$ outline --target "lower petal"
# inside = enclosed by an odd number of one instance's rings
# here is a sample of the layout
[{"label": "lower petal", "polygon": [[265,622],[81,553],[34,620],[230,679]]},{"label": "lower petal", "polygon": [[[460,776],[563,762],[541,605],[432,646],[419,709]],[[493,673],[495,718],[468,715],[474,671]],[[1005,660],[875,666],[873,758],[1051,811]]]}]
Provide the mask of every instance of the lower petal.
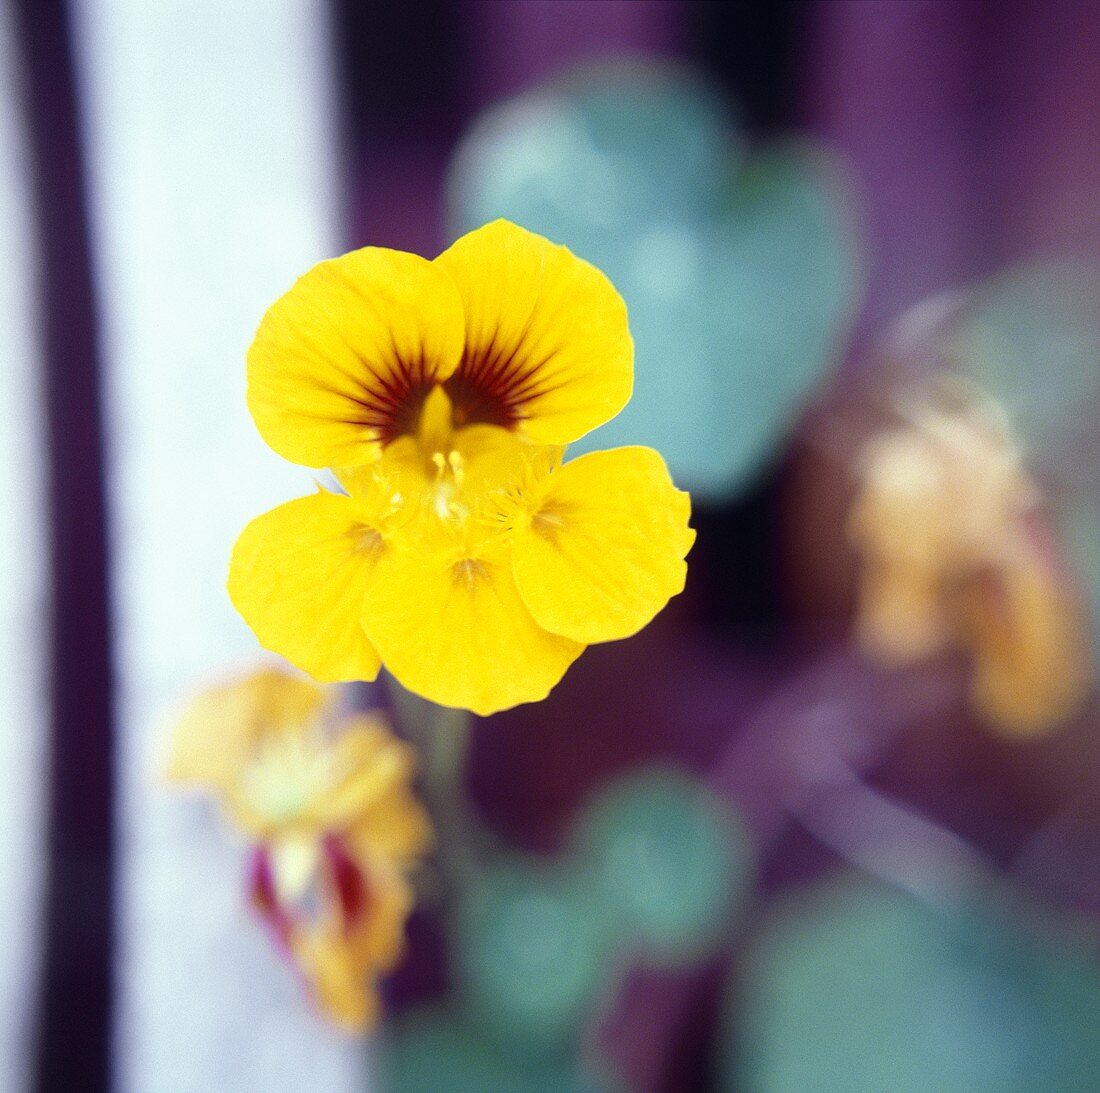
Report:
[{"label": "lower petal", "polygon": [[629,447],[584,455],[553,472],[544,497],[531,516],[530,527],[515,536],[513,571],[522,599],[538,623],[550,631],[588,644],[627,637],[641,629],[684,587],[686,572],[684,559],[695,537],[688,524],[691,504],[687,494],[676,489],[659,454],[649,448]]},{"label": "lower petal", "polygon": [[377,531],[359,522],[354,499],[320,490],[314,495],[289,502],[251,521],[237,541],[231,559],[228,583],[229,596],[264,647],[283,656],[320,681],[369,680],[376,677],[381,664],[359,621],[363,591],[384,547]]},{"label": "lower petal", "polygon": [[294,956],[317,1001],[334,1021],[350,1031],[361,1032],[374,1026],[380,1017],[380,1002],[372,969],[365,967],[348,941],[337,932],[329,930],[319,933],[304,933],[295,938]]},{"label": "lower petal", "polygon": [[548,632],[538,625],[520,598],[507,556],[499,550],[489,556],[456,560],[441,556],[395,555],[380,565],[364,605],[363,624],[389,670],[407,689],[441,705],[464,708],[484,716],[519,704],[543,699],[583,649],[583,645]]}]

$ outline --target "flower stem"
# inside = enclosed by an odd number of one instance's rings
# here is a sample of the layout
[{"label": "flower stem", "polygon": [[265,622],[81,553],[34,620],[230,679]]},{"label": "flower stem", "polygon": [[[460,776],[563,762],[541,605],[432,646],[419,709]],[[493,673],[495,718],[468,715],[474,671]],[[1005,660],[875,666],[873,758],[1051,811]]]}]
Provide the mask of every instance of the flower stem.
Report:
[{"label": "flower stem", "polygon": [[478,870],[487,837],[470,804],[466,780],[473,719],[468,711],[437,706],[409,692],[391,679],[389,690],[398,723],[421,755],[422,785],[425,799],[435,830],[438,862],[448,891],[458,889]]}]

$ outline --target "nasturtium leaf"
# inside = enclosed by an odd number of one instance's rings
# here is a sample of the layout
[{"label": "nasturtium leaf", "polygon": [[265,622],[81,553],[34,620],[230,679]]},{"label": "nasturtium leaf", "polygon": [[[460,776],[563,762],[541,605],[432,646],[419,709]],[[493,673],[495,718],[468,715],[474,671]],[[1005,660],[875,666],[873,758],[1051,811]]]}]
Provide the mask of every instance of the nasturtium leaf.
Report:
[{"label": "nasturtium leaf", "polygon": [[640,442],[660,449],[680,486],[717,500],[744,486],[778,448],[834,359],[856,292],[856,252],[842,178],[824,152],[799,143],[750,155],[739,141],[717,90],[678,69],[653,64],[593,68],[491,110],[473,129],[457,153],[450,184],[451,228],[456,235],[502,215],[567,246],[608,273],[628,304],[636,351],[635,394],[625,411],[576,445],[577,452]]},{"label": "nasturtium leaf", "polygon": [[572,1057],[546,1059],[536,1056],[521,1061],[514,1056],[503,1054],[476,1029],[441,1009],[427,1008],[396,1021],[388,1030],[383,1058],[383,1080],[381,1087],[394,1093],[550,1093],[600,1093],[613,1089],[583,1063]]},{"label": "nasturtium leaf", "polygon": [[[1075,579],[1079,581],[1092,622],[1094,635],[1100,622],[1100,494],[1094,495],[1091,490],[1083,488],[1079,492],[1070,494],[1060,499],[1059,512],[1060,516],[1059,527],[1062,534],[1067,555],[1072,564]],[[1100,663],[1100,650],[1094,636],[1093,649],[1093,663]]]},{"label": "nasturtium leaf", "polygon": [[1100,1039],[1082,1031],[1100,1021],[1100,970],[1095,953],[1085,953],[986,904],[946,908],[928,906],[903,893],[863,879],[851,878],[824,887],[774,916],[751,945],[737,979],[723,1059],[724,1088],[749,1093],[873,1093],[927,1093],[931,1091],[1058,1093],[1100,1087]]},{"label": "nasturtium leaf", "polygon": [[579,819],[576,835],[578,860],[586,862],[603,904],[617,920],[620,937],[633,954],[650,962],[671,963],[695,959],[717,939],[730,921],[738,899],[747,889],[754,874],[752,846],[746,831],[728,806],[696,781],[675,770],[654,769],[619,780],[599,792]]},{"label": "nasturtium leaf", "polygon": [[560,1052],[575,1041],[609,980],[612,936],[593,892],[564,865],[516,859],[499,862],[482,874],[464,897],[455,921],[455,958],[460,994],[472,1019],[499,1043],[518,1045],[525,1051]]},{"label": "nasturtium leaf", "polygon": [[1082,263],[1065,261],[1019,266],[972,290],[946,336],[945,354],[956,369],[990,395],[1008,414],[1025,447],[1029,463],[1058,481],[1089,479],[1100,497],[1100,449],[1096,441],[1095,419],[1100,399],[1100,269]]},{"label": "nasturtium leaf", "polygon": [[957,319],[944,335],[944,352],[950,364],[1002,407],[1020,440],[1027,465],[1038,477],[1041,487],[1050,491],[1049,506],[1072,572],[1082,579],[1094,622],[1100,618],[1100,436],[1095,425],[1100,408],[1100,268],[1077,261],[1023,264],[970,291],[964,299]]}]

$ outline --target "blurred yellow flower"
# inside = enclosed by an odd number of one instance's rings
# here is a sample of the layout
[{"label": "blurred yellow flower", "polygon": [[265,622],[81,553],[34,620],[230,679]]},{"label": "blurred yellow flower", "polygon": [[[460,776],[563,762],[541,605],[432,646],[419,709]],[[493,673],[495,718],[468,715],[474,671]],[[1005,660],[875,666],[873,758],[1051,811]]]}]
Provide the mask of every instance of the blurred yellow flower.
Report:
[{"label": "blurred yellow flower", "polygon": [[413,752],[393,736],[380,715],[338,715],[321,686],[269,668],[200,694],[185,712],[175,730],[169,773],[173,780],[200,786],[216,794],[237,826],[254,841],[249,864],[248,895],[320,1004],[338,1023],[350,1029],[368,1028],[378,1017],[377,979],[396,965],[404,948],[404,924],[414,902],[407,875],[432,841],[427,815],[410,791]]},{"label": "blurred yellow flower", "polygon": [[249,354],[248,400],[259,431],[276,451],[295,462],[333,469],[343,492],[324,490],[281,506],[252,521],[234,547],[228,584],[232,600],[262,643],[321,680],[372,679],[383,664],[410,690],[438,703],[486,714],[544,697],[588,644],[627,637],[646,625],[683,586],[691,542],[689,496],[675,488],[658,453],[639,446],[594,453],[563,464],[564,446],[614,416],[631,396],[633,351],[624,302],[604,275],[566,250],[503,220],[466,235],[435,260],[368,247],[316,266],[266,313]]},{"label": "blurred yellow flower", "polygon": [[1088,633],[1074,587],[1059,563],[1042,511],[1040,490],[1025,468],[1022,453],[1002,412],[979,392],[943,379],[924,400],[910,408],[903,424],[874,438],[864,449],[859,493],[851,514],[849,532],[864,561],[856,628],[863,646],[886,663],[911,664],[956,646],[972,656],[972,700],[978,712],[992,725],[1012,736],[1039,735],[1072,715],[1082,703],[1090,684]]}]

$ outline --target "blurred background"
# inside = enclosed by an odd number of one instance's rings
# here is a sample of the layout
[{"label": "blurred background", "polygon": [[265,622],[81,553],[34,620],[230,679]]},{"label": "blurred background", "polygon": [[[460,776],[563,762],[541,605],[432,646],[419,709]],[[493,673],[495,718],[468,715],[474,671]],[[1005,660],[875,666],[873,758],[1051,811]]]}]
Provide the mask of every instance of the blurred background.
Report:
[{"label": "blurred background", "polygon": [[[1090,605],[1100,602],[1100,467],[1094,434],[1100,354],[1100,7],[1085,0],[643,0],[10,0],[0,6],[0,948],[0,1089],[57,1091],[360,1090],[1086,1090],[1100,1088],[1100,785]],[[310,488],[310,476],[265,449],[244,408],[244,354],[263,309],[317,260],[369,243],[435,255],[460,233],[503,214],[603,267],[628,301],[637,350],[636,396],[623,415],[578,445],[654,444],[695,501],[688,589],[638,638],[589,650],[546,701],[478,724],[466,789],[502,852],[453,909],[425,900],[411,921],[408,959],[386,986],[387,1020],[369,1042],[342,1034],[312,1010],[246,907],[242,846],[213,813],[165,786],[163,755],[181,694],[259,653],[223,591],[229,547],[249,517]],[[358,697],[386,704],[384,685]]]}]

